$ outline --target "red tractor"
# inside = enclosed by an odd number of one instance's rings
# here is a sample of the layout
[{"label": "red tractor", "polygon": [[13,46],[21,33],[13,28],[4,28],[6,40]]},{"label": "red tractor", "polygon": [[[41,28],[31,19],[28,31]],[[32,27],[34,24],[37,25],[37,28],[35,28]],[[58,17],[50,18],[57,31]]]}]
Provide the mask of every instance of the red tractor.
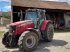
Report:
[{"label": "red tractor", "polygon": [[12,47],[18,45],[20,50],[24,50],[31,51],[35,49],[37,47],[40,40],[48,41],[48,42],[52,41],[54,32],[54,30],[52,22],[50,20],[46,20],[45,11],[46,10],[36,9],[28,9],[27,11],[26,9],[25,19],[22,21],[15,22],[8,25],[8,27],[9,31],[5,33],[3,39],[2,38],[2,43],[6,46]]}]

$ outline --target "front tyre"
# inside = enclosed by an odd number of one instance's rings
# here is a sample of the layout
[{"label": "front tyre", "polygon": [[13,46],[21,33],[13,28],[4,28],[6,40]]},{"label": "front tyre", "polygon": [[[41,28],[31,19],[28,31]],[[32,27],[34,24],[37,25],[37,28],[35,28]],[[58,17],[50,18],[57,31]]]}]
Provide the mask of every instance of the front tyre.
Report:
[{"label": "front tyre", "polygon": [[13,36],[9,35],[7,39],[9,39],[7,41],[8,45],[6,46],[11,47],[16,47],[17,46],[17,42],[15,36]]},{"label": "front tyre", "polygon": [[26,31],[23,33],[22,34],[19,38],[18,44],[19,46],[19,50],[24,51],[30,51],[34,50],[37,46],[38,44],[38,40],[39,42],[37,34],[31,31]]},{"label": "front tyre", "polygon": [[44,40],[48,42],[52,41],[54,33],[54,28],[52,23],[48,23],[46,26],[46,28],[44,32],[45,34],[44,33],[45,37],[44,35]]},{"label": "front tyre", "polygon": [[9,32],[6,32],[3,37],[2,39],[2,43],[7,47],[12,47],[17,46],[17,44],[15,36],[9,35]]},{"label": "front tyre", "polygon": [[9,33],[10,32],[6,32],[3,36],[2,40],[2,44],[7,45],[7,40],[6,40]]}]

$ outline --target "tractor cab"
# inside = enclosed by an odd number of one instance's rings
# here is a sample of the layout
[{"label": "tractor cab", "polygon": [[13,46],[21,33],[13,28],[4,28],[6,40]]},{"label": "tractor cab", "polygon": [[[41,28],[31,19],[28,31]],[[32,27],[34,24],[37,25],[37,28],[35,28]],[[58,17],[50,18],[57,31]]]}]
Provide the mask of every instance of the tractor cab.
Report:
[{"label": "tractor cab", "polygon": [[26,9],[25,20],[32,20],[34,24],[35,28],[39,28],[39,27],[41,24],[44,19],[45,21],[46,16],[45,15],[45,10],[35,9],[28,9],[27,11]]}]

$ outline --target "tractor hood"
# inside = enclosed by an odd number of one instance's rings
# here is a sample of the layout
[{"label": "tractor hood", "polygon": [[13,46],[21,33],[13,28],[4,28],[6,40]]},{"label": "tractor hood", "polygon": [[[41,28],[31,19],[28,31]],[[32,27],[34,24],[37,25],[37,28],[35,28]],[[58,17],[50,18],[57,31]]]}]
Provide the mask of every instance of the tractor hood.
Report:
[{"label": "tractor hood", "polygon": [[33,23],[32,20],[23,20],[25,21],[20,21],[9,24],[9,26],[19,26],[23,24],[24,25],[30,24]]},{"label": "tractor hood", "polygon": [[22,33],[28,29],[29,28],[34,28],[34,24],[33,24],[32,20],[25,20],[23,21],[15,22],[10,24],[9,26],[14,28],[11,29],[15,28],[13,29],[16,29],[14,31],[15,35],[18,35]]}]

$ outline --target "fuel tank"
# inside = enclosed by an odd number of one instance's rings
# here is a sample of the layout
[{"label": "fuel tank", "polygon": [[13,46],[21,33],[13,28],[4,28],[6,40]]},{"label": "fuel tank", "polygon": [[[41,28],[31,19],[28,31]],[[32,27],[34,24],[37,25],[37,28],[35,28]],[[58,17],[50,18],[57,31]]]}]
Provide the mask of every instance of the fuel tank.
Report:
[{"label": "fuel tank", "polygon": [[12,23],[8,26],[15,26],[14,36],[15,35],[19,35],[25,31],[28,29],[26,28],[34,28],[34,24],[33,24],[32,20],[23,20],[25,21],[14,22],[16,23]]}]

